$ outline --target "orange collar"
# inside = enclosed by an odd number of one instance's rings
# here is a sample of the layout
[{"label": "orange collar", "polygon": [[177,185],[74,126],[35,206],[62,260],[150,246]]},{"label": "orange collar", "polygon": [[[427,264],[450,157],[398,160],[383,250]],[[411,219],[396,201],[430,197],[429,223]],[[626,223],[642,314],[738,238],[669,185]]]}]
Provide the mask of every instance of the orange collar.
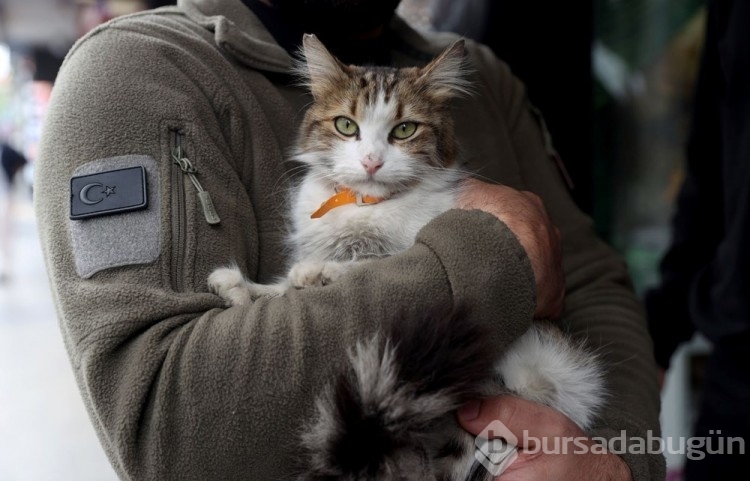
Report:
[{"label": "orange collar", "polygon": [[337,188],[337,193],[321,204],[320,208],[311,215],[311,218],[320,218],[334,208],[349,204],[355,204],[359,206],[377,204],[387,199],[382,197],[364,196],[360,193],[356,193],[348,188]]}]

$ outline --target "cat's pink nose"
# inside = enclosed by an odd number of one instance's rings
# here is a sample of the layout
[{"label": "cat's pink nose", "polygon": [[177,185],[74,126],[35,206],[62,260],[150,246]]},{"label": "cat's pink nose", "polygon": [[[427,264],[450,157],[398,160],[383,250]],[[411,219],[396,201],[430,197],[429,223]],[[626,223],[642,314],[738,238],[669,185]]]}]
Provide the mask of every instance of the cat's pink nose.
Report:
[{"label": "cat's pink nose", "polygon": [[384,163],[382,159],[375,157],[371,155],[367,155],[361,162],[364,168],[369,175],[373,175],[382,167]]}]

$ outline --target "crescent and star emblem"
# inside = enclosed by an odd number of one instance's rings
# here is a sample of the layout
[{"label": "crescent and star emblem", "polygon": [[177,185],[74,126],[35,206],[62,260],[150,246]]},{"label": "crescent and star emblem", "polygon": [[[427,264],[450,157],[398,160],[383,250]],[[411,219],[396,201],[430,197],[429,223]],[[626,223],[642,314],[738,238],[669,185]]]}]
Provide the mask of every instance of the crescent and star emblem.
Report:
[{"label": "crescent and star emblem", "polygon": [[[92,183],[84,186],[81,190],[79,194],[79,199],[85,204],[89,205],[93,205],[97,204],[102,201],[106,198],[116,193],[115,191],[116,187],[105,186],[100,183]],[[103,187],[105,188],[99,192],[104,195],[96,200],[92,200],[89,196],[89,191],[96,187]]]}]

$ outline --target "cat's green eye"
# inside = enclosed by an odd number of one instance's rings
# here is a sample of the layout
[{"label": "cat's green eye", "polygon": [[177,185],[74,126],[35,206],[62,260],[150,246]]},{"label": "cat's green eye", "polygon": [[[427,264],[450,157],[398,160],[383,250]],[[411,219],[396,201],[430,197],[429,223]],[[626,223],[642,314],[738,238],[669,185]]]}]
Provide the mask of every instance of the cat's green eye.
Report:
[{"label": "cat's green eye", "polygon": [[403,122],[395,127],[391,132],[391,134],[394,138],[402,140],[411,137],[415,132],[417,128],[417,124],[414,122]]},{"label": "cat's green eye", "polygon": [[335,119],[335,126],[338,132],[345,136],[351,136],[355,135],[358,131],[358,125],[352,120],[346,117],[340,116]]}]

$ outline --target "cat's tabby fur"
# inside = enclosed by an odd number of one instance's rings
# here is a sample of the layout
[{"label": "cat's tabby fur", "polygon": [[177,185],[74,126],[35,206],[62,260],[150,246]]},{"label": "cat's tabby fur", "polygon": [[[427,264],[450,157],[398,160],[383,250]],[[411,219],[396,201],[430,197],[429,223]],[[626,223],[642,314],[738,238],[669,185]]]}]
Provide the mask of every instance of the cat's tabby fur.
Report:
[{"label": "cat's tabby fur", "polygon": [[[283,294],[287,289],[327,285],[359,263],[401,252],[412,246],[417,232],[433,218],[453,207],[459,181],[465,176],[456,168],[458,152],[450,111],[452,98],[470,92],[465,69],[463,40],[456,43],[423,68],[396,68],[344,66],[313,36],[305,36],[303,73],[314,99],[302,122],[294,156],[310,166],[293,200],[291,242],[294,264],[287,277],[272,285],[260,285],[245,280],[237,268],[218,268],[209,278],[209,286],[232,304],[251,302],[259,296]],[[482,326],[472,324],[459,313],[435,311],[416,324],[383,321],[384,331],[351,347],[349,368],[335,379],[317,401],[317,416],[304,436],[305,466],[301,480],[392,480],[413,481],[484,480],[493,477],[474,460],[474,439],[458,427],[452,411],[470,398],[493,392],[508,392],[558,409],[584,429],[590,428],[604,399],[603,376],[594,356],[551,326],[535,325],[500,356],[488,342]],[[340,187],[382,200],[374,205],[343,205],[314,220],[310,215]]]}]

